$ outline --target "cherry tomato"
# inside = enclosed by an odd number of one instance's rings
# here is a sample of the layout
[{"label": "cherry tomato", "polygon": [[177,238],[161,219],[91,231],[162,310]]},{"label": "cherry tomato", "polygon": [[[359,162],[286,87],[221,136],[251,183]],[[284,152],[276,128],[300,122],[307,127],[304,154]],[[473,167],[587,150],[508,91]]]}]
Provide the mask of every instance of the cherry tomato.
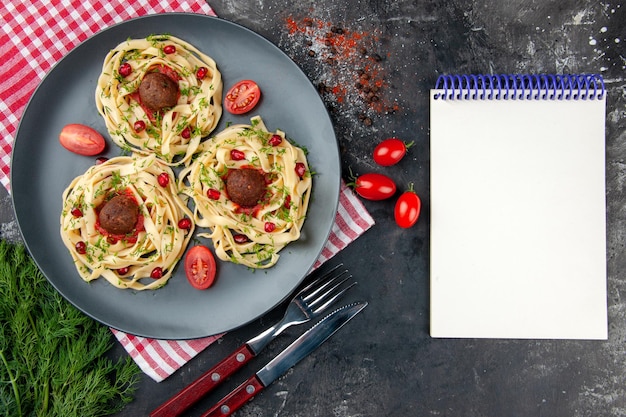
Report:
[{"label": "cherry tomato", "polygon": [[354,190],[362,197],[371,200],[383,200],[389,198],[395,194],[396,190],[396,186],[393,180],[384,174],[374,173],[367,173],[355,178],[353,182],[348,185],[354,186]]},{"label": "cherry tomato", "polygon": [[405,191],[397,200],[394,211],[394,215],[397,225],[403,228],[408,228],[414,225],[417,221],[419,217],[421,206],[421,201],[419,197],[413,189],[413,184],[410,184],[409,190]]},{"label": "cherry tomato", "polygon": [[102,152],[106,145],[105,140],[102,135],[91,127],[79,124],[67,124],[61,131],[59,137],[60,142],[63,147],[70,151],[81,155],[90,156],[96,155]]},{"label": "cherry tomato", "polygon": [[165,47],[164,45],[163,52],[166,54],[172,54],[176,52],[176,46],[174,45],[166,45]]},{"label": "cherry tomato", "polygon": [[184,266],[186,275],[191,285],[195,288],[200,290],[209,288],[214,283],[216,272],[216,265],[214,257],[210,250],[206,246],[198,245],[192,247],[188,252],[185,258],[185,262]]},{"label": "cherry tomato", "polygon": [[243,114],[251,110],[255,107],[259,100],[261,95],[261,91],[258,85],[253,80],[242,80],[235,84],[226,94],[224,104],[228,111],[233,114]]},{"label": "cherry tomato", "polygon": [[376,163],[382,166],[390,166],[397,163],[405,156],[407,149],[413,146],[414,142],[406,143],[396,138],[390,138],[384,140],[375,147],[373,154],[373,158]]}]

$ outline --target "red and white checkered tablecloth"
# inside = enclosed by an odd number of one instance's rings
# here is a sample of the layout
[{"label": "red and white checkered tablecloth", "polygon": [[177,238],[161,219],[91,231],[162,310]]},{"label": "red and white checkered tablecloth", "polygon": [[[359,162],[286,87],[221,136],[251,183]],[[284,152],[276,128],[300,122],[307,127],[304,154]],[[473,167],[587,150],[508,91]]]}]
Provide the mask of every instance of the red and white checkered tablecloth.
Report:
[{"label": "red and white checkered tablecloth", "polygon": [[[203,0],[140,0],[131,2],[120,0],[52,0],[45,2],[37,0],[6,0],[0,4],[0,55],[2,59],[0,70],[0,183],[10,192],[10,157],[13,142],[23,110],[35,89],[52,66],[77,45],[104,28],[131,18],[149,14],[173,12],[191,12],[215,16],[214,10]],[[115,336],[145,373],[158,382],[166,378],[220,337],[221,335],[186,341],[172,341],[143,338],[112,329]],[[316,263],[315,268],[333,256],[372,226],[374,221],[351,189],[342,184],[340,196],[340,205],[330,237]]]}]

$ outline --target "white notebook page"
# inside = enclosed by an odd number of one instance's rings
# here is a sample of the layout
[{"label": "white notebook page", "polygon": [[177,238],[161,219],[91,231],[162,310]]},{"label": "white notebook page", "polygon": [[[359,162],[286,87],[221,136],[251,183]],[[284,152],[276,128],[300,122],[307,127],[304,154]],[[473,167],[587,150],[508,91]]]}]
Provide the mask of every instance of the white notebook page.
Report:
[{"label": "white notebook page", "polygon": [[605,99],[581,100],[445,100],[432,98],[437,90],[431,92],[431,131],[431,337],[607,339],[605,159]]}]

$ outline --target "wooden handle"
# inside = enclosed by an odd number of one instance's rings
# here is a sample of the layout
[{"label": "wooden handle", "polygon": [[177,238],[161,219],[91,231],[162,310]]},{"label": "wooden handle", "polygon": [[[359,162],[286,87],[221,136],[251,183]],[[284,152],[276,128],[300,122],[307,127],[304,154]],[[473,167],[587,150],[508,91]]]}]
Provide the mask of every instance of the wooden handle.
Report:
[{"label": "wooden handle", "polygon": [[174,396],[150,413],[150,417],[175,417],[180,415],[192,405],[248,362],[254,355],[248,346],[244,344],[231,354],[220,362]]},{"label": "wooden handle", "polygon": [[229,416],[237,410],[248,401],[264,389],[264,387],[255,374],[226,396],[208,411],[200,417],[222,417]]}]

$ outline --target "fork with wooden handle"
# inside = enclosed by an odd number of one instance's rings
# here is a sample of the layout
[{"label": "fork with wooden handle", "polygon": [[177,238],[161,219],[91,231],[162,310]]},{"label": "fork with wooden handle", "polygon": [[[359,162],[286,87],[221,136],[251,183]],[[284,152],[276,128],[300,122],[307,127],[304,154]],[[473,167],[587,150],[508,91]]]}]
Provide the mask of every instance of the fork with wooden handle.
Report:
[{"label": "fork with wooden handle", "polygon": [[201,398],[242,367],[262,350],[272,340],[290,326],[305,323],[318,316],[339,298],[357,282],[354,282],[344,285],[351,277],[345,269],[339,270],[343,264],[339,264],[323,275],[311,282],[295,295],[289,304],[282,320],[242,345],[231,354],[164,403],[150,413],[150,417],[173,417],[178,416]]}]

